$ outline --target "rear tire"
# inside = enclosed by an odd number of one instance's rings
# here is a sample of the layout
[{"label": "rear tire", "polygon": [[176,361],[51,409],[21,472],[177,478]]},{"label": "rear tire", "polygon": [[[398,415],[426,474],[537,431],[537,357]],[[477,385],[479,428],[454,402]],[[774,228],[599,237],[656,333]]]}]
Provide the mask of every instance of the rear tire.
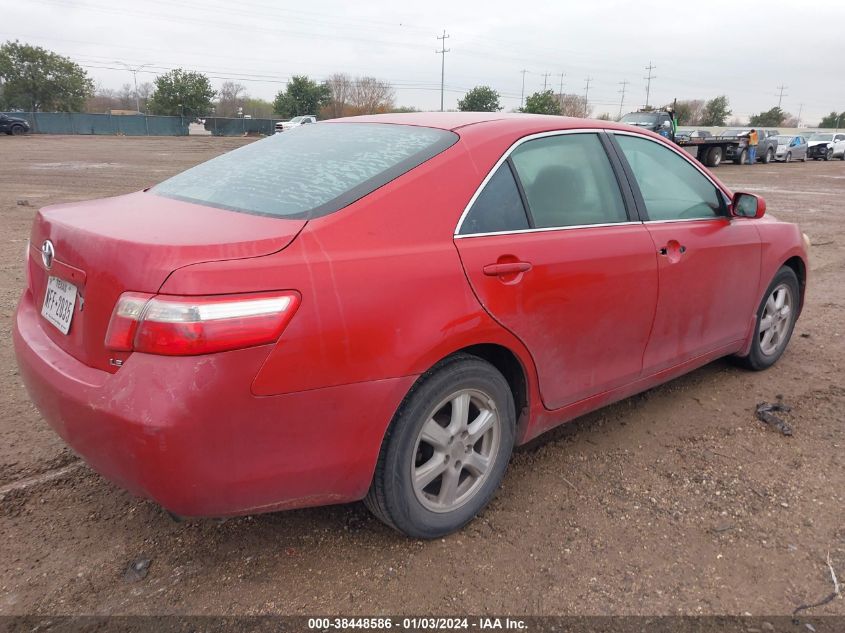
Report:
[{"label": "rear tire", "polygon": [[791,337],[799,311],[800,299],[799,281],[794,271],[787,266],[783,266],[778,271],[765,293],[758,309],[752,344],[749,355],[739,358],[740,363],[747,368],[756,371],[767,369],[776,363],[785,350]]},{"label": "rear tire", "polygon": [[723,151],[721,147],[716,146],[709,149],[707,152],[705,159],[705,164],[709,167],[716,167],[720,165],[722,161],[723,155]]},{"label": "rear tire", "polygon": [[426,539],[437,538],[458,530],[474,518],[489,502],[503,478],[515,440],[515,406],[509,384],[497,369],[482,359],[466,354],[458,354],[443,361],[421,377],[408,394],[394,417],[384,439],[370,489],[364,501],[369,510],[387,525],[412,537]]}]

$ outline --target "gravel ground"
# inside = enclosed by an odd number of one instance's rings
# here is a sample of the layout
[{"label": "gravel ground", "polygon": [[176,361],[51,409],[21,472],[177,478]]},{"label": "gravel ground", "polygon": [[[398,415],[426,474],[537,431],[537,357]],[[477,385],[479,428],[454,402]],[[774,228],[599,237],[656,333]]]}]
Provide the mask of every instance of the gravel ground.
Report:
[{"label": "gravel ground", "polygon": [[[29,403],[14,363],[10,335],[13,310],[23,284],[23,252],[33,214],[43,204],[113,195],[135,190],[248,141],[207,137],[149,138],[28,136],[0,138],[0,234],[6,245],[0,254],[0,539],[0,614],[488,614],[787,614],[832,592],[827,553],[839,578],[845,577],[845,400],[843,314],[845,303],[845,162],[719,167],[716,173],[731,187],[764,194],[771,214],[800,224],[814,242],[807,304],[787,353],[774,369],[752,374],[723,360],[566,425],[517,452],[498,496],[479,518],[460,533],[433,542],[411,541],[385,528],[357,504],[247,517],[223,522],[208,520],[175,523],[155,504],[132,497],[77,462]],[[793,437],[785,437],[756,421],[753,407],[780,394],[792,408]],[[130,583],[123,575],[131,560],[150,559],[147,577]],[[809,614],[845,614],[845,600],[837,599]]]}]

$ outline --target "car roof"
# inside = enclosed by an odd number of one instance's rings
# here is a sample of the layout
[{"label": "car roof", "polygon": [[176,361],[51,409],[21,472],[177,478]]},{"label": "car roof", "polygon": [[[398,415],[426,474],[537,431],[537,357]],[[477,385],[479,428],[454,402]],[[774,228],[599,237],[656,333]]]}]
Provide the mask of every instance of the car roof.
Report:
[{"label": "car roof", "polygon": [[568,129],[591,128],[629,130],[637,127],[611,121],[549,115],[518,113],[450,112],[421,112],[417,113],[397,113],[349,117],[329,120],[334,123],[347,122],[380,123],[410,125],[448,130],[455,130],[469,126],[483,126],[487,128],[498,128],[528,133],[554,129]]}]

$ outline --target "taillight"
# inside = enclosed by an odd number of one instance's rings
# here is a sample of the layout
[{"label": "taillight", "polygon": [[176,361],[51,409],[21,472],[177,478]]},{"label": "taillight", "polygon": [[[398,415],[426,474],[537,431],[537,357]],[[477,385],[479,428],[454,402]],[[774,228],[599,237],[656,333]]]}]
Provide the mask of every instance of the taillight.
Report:
[{"label": "taillight", "polygon": [[300,297],[297,292],[286,292],[200,297],[184,297],[127,292],[121,295],[114,309],[106,336],[105,347],[118,351],[133,351],[165,355],[197,355],[248,347],[275,342],[279,337],[299,305]]}]

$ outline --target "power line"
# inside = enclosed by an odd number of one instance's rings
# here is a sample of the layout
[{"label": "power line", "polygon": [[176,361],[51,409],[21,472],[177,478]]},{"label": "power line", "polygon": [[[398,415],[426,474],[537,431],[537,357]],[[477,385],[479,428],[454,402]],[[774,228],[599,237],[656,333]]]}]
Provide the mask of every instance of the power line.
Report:
[{"label": "power line", "polygon": [[135,100],[136,102],[136,112],[140,112],[140,104],[137,81],[137,73],[141,71],[144,67],[152,66],[152,64],[142,64],[138,66],[132,66],[126,63],[119,61],[114,62],[125,67],[133,76]]},{"label": "power line", "polygon": [[446,48],[445,47],[445,40],[450,37],[444,28],[442,36],[437,36],[437,39],[442,41],[441,50],[435,52],[442,56],[441,65],[441,95],[440,112],[444,111],[444,98],[445,64],[445,54],[451,50]]},{"label": "power line", "polygon": [[588,76],[585,80],[586,84],[585,86],[584,105],[584,118],[587,118],[588,112],[588,101],[589,89],[592,78]]},{"label": "power line", "polygon": [[623,108],[625,96],[626,88],[629,82],[626,79],[618,83],[623,87],[618,91],[621,95],[619,107],[619,118],[623,117],[622,116]]},{"label": "power line", "polygon": [[647,109],[649,105],[650,91],[650,85],[652,80],[657,78],[651,74],[656,68],[650,60],[649,65],[645,68],[648,72],[648,76],[644,78],[647,80],[647,86],[646,101],[645,106]]},{"label": "power line", "polygon": [[778,107],[780,110],[783,97],[789,95],[784,95],[784,91],[785,89],[786,91],[787,87],[782,85],[777,87],[779,91],[778,95],[779,99],[777,108]]}]

